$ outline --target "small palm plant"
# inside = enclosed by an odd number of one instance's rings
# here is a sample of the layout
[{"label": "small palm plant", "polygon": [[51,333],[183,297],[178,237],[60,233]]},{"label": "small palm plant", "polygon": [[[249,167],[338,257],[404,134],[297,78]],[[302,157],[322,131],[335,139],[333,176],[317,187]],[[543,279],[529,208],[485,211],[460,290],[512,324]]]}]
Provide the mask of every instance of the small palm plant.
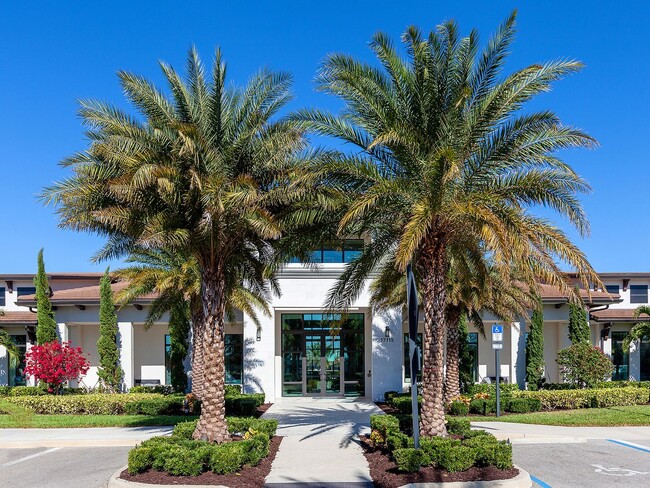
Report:
[{"label": "small palm plant", "polygon": [[[640,320],[631,328],[629,335],[625,338],[623,346],[625,350],[629,350],[631,343],[635,341],[639,341],[645,338],[650,338],[650,305],[641,305],[635,309],[634,318]],[[643,314],[647,317],[642,317]]]}]

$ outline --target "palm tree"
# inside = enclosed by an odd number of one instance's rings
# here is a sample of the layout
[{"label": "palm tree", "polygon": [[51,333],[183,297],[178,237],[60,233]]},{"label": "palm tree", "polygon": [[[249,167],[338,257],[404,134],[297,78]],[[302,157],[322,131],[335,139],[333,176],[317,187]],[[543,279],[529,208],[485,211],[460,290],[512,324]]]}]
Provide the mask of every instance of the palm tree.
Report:
[{"label": "palm tree", "polygon": [[291,75],[265,69],[255,74],[244,89],[226,85],[226,67],[218,49],[209,80],[196,52],[193,48],[188,55],[187,79],[183,80],[171,66],[160,64],[170,93],[164,93],[143,77],[122,71],[118,73],[123,90],[138,113],[137,117],[105,103],[94,101],[81,101],[80,116],[89,129],[90,148],[61,163],[74,171],[71,177],[44,190],[44,201],[56,205],[61,227],[97,233],[107,238],[106,244],[94,258],[99,260],[127,255],[135,247],[184,253],[194,258],[200,271],[203,324],[194,334],[203,337],[205,376],[201,416],[193,437],[218,442],[229,440],[225,419],[224,398],[224,324],[228,298],[233,290],[243,285],[258,297],[268,297],[277,290],[276,278],[265,269],[273,256],[273,242],[282,235],[282,226],[275,214],[276,209],[294,198],[286,183],[287,175],[305,144],[303,134],[293,122],[278,117],[278,113],[291,98]]},{"label": "palm tree", "polygon": [[574,268],[587,289],[589,279],[600,282],[583,254],[555,225],[531,213],[535,205],[546,206],[565,216],[581,235],[588,234],[588,222],[576,194],[589,191],[589,185],[555,154],[558,149],[595,146],[595,141],[581,130],[561,124],[557,116],[549,111],[521,113],[522,106],[557,80],[582,68],[576,60],[530,65],[500,79],[502,69],[514,35],[515,14],[511,14],[480,55],[476,31],[461,39],[455,22],[447,22],[426,37],[413,26],[402,37],[408,57],[401,57],[385,33],[376,33],[370,45],[381,66],[370,66],[344,54],[331,54],[322,65],[317,80],[319,89],[340,99],[345,107],[339,116],[318,110],[303,110],[294,117],[302,126],[322,135],[333,136],[353,146],[353,154],[333,151],[320,171],[350,197],[350,204],[339,224],[339,235],[366,233],[374,238],[357,260],[349,264],[328,297],[330,308],[347,308],[360,293],[368,277],[382,267],[393,266],[401,274],[410,262],[418,273],[424,310],[423,396],[421,423],[423,435],[446,435],[443,396],[443,352],[446,303],[446,280],[452,256],[480,248],[490,256],[498,270],[520,264],[526,284],[538,280],[555,285],[571,297],[573,292],[556,259]]},{"label": "palm tree", "polygon": [[[634,314],[634,318],[639,320],[631,329],[623,344],[624,349],[629,350],[631,342],[643,340],[644,337],[650,337],[650,306],[646,305],[641,305],[636,308]],[[642,317],[640,316],[645,314],[649,318]]]},{"label": "palm tree", "polygon": [[[192,324],[196,324],[192,353],[192,391],[200,400],[203,396],[204,374],[202,335],[198,332],[203,320],[201,301],[201,276],[197,261],[191,256],[176,252],[151,249],[134,249],[126,261],[132,265],[116,271],[114,275],[128,283],[126,287],[119,291],[116,296],[116,303],[127,304],[139,297],[153,293],[158,293],[150,306],[145,325],[149,326],[160,320],[166,313],[170,314],[169,327],[186,327],[183,323],[172,322],[172,317],[181,319],[189,314]],[[236,310],[244,312],[259,329],[261,325],[257,311],[261,310],[265,315],[270,316],[270,311],[264,297],[241,286],[230,290],[230,294],[227,298],[225,313],[228,320],[234,321]]]}]

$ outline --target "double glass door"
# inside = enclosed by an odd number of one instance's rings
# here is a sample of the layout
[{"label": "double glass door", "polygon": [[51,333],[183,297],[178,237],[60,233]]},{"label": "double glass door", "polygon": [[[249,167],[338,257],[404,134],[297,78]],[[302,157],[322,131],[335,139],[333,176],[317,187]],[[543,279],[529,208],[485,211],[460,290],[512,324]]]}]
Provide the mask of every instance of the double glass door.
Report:
[{"label": "double glass door", "polygon": [[364,314],[350,314],[344,320],[338,315],[316,314],[283,314],[282,322],[283,396],[340,396],[347,395],[362,396],[364,392]]}]

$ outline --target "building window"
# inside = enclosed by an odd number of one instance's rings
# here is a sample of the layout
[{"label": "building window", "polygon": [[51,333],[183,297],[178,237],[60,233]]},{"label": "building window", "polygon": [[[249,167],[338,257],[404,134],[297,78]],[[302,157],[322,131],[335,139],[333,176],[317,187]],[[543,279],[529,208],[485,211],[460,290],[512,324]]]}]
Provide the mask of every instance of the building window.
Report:
[{"label": "building window", "polygon": [[25,367],[26,366],[25,359],[27,339],[26,335],[10,335],[11,340],[16,346],[19,353],[18,358],[14,358],[9,366],[9,386],[22,386],[26,385],[26,377],[24,373]]},{"label": "building window", "polygon": [[467,334],[467,350],[471,359],[471,376],[474,382],[478,382],[478,333],[472,332]]},{"label": "building window", "polygon": [[[411,382],[410,359],[409,335],[410,334],[406,333],[402,336],[404,337],[403,344],[403,348],[404,354],[403,353],[404,362],[403,360],[404,368],[404,382]],[[422,377],[422,340],[423,334],[418,332],[416,342],[420,350],[420,358],[419,371],[417,377],[417,381],[421,383]]]},{"label": "building window", "polygon": [[4,287],[0,287],[0,306],[5,306],[6,304],[5,289]]},{"label": "building window", "polygon": [[225,339],[225,368],[226,384],[234,384],[241,385],[243,376],[243,334],[226,334]]},{"label": "building window", "polygon": [[626,332],[612,332],[612,361],[614,365],[614,370],[612,376],[612,380],[616,381],[619,380],[623,380],[627,381],[629,378],[629,357],[628,352],[623,348],[623,343],[628,333]]},{"label": "building window", "polygon": [[37,292],[35,287],[18,287],[17,290],[17,296],[19,297],[29,295],[33,295]]},{"label": "building window", "polygon": [[170,335],[166,333],[165,338],[165,384],[170,386],[171,382],[171,342]]},{"label": "building window", "polygon": [[640,344],[640,381],[650,381],[650,337],[644,336]]},{"label": "building window", "polygon": [[619,285],[606,285],[606,291],[611,294],[615,294],[618,295],[620,290],[620,289]]},{"label": "building window", "polygon": [[630,303],[648,303],[648,285],[630,285]]},{"label": "building window", "polygon": [[[352,261],[361,254],[364,245],[364,241],[360,239],[346,239],[334,242],[324,245],[310,253],[310,261],[314,263],[348,263]],[[300,261],[296,258],[291,258],[290,263],[299,263]]]}]

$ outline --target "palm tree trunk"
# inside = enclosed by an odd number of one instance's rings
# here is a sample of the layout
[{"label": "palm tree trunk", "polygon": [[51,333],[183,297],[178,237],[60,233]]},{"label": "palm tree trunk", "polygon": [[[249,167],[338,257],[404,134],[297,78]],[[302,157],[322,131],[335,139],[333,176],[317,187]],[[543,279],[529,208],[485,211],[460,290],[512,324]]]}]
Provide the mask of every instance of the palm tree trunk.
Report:
[{"label": "palm tree trunk", "polygon": [[443,372],[444,362],[444,334],[446,291],[445,286],[446,269],[447,265],[444,246],[439,238],[432,238],[425,248],[419,260],[420,274],[423,278],[424,324],[423,371],[422,375],[423,393],[420,426],[422,435],[430,437],[435,436],[446,436],[444,400],[444,376]]},{"label": "palm tree trunk", "polygon": [[227,442],[230,438],[225,417],[224,384],[225,378],[225,365],[224,361],[225,351],[224,315],[225,311],[225,285],[221,270],[217,269],[204,269],[202,273],[202,299],[204,319],[203,341],[204,387],[202,394],[201,416],[193,434],[193,438],[219,443]]},{"label": "palm tree trunk", "polygon": [[204,325],[203,308],[200,296],[196,296],[191,299],[191,312],[193,332],[192,357],[192,393],[200,400],[202,399],[204,387],[204,354],[203,341]]},{"label": "palm tree trunk", "polygon": [[460,343],[459,342],[459,332],[458,328],[461,311],[459,307],[453,306],[448,306],[446,315],[447,321],[446,334],[446,357],[445,380],[445,403],[450,404],[452,399],[460,395],[459,360]]}]

